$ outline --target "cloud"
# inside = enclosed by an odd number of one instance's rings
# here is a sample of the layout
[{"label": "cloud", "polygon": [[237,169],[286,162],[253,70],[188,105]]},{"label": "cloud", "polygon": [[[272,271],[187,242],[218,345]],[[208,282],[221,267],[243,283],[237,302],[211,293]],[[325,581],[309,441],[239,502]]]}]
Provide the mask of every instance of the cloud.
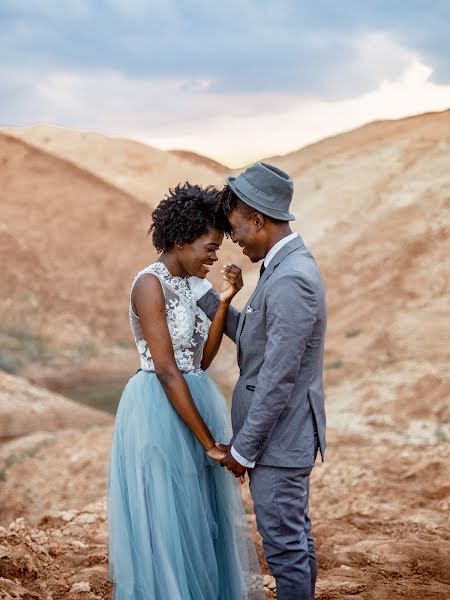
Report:
[{"label": "cloud", "polygon": [[109,135],[135,139],[163,149],[179,148],[196,151],[231,166],[238,167],[260,158],[295,150],[304,145],[375,119],[397,118],[410,114],[447,108],[450,104],[450,87],[430,82],[431,68],[417,61],[411,63],[399,78],[382,80],[376,89],[355,98],[329,101],[282,93],[247,93],[223,94],[211,92],[202,81],[188,85],[181,79],[145,79],[127,76],[112,70],[53,72],[44,77],[34,70],[20,71],[0,69],[0,80],[14,81],[13,93],[8,100],[11,110],[1,115],[5,125],[24,125],[42,121],[83,130],[97,130]]},{"label": "cloud", "polygon": [[[423,112],[444,110],[450,106],[450,85],[442,86],[430,81],[431,70],[421,63],[415,62],[409,66],[401,77],[393,81],[383,81],[377,89],[357,97],[335,101],[319,101],[315,99],[296,98],[289,104],[277,107],[278,99],[273,99],[273,104],[268,103],[269,110],[263,111],[260,106],[251,113],[243,114],[223,111],[200,122],[187,123],[180,131],[176,126],[162,130],[142,131],[129,131],[130,136],[165,149],[177,147],[193,150],[221,161],[232,167],[239,167],[259,159],[294,151],[308,144],[377,119],[394,119]],[[245,101],[251,105],[255,98],[249,97]]]},{"label": "cloud", "polygon": [[[186,85],[203,86],[206,81],[209,93],[294,93],[330,99],[347,97],[369,91],[379,84],[380,77],[395,78],[406,68],[406,54],[413,54],[431,67],[434,80],[447,83],[450,78],[448,64],[449,44],[447,27],[450,4],[434,0],[427,3],[412,0],[406,4],[398,0],[347,1],[340,3],[330,0],[277,0],[227,0],[168,0],[162,2],[151,0],[111,0],[100,3],[87,0],[67,0],[57,3],[52,0],[3,0],[0,6],[0,50],[5,63],[16,68],[23,68],[27,65],[46,70],[87,71],[112,70],[132,78],[184,80]],[[387,55],[386,46],[402,51]],[[365,41],[371,40],[370,48]]]},{"label": "cloud", "polygon": [[303,0],[202,0],[164,0],[102,0],[4,0],[0,1],[0,125],[23,125],[42,122],[133,138],[165,148],[181,147],[194,150],[236,166],[260,157],[288,151],[325,136],[379,118],[394,118],[420,111],[445,109],[450,103],[450,77],[447,64],[448,42],[445,29],[448,18],[448,3],[388,0],[307,1]]}]

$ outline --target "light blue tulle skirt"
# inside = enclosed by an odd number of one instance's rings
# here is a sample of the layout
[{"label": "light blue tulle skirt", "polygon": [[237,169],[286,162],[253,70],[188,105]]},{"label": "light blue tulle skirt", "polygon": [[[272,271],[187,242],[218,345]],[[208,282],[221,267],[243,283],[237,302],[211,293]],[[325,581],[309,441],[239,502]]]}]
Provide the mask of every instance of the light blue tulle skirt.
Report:
[{"label": "light blue tulle skirt", "polygon": [[[238,482],[228,471],[207,457],[202,447],[175,411],[154,373],[140,371],[130,379],[124,390],[117,412],[110,459],[108,489],[108,516],[110,575],[114,585],[114,600],[224,600],[263,599],[264,594],[255,551],[241,502]],[[199,411],[215,439],[228,444],[230,437],[228,410],[224,399],[213,381],[202,370],[184,376]]]}]

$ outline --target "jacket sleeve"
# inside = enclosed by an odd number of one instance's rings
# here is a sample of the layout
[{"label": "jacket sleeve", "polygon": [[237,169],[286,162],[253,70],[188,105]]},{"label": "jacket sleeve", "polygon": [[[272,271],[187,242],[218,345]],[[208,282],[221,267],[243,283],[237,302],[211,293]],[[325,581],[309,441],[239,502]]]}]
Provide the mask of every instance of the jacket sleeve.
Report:
[{"label": "jacket sleeve", "polygon": [[250,461],[257,461],[268,442],[279,417],[287,404],[294,386],[304,352],[317,318],[318,304],[314,290],[309,282],[301,276],[290,275],[279,278],[274,285],[269,287],[266,297],[266,344],[263,363],[259,372],[251,406],[243,426],[232,443],[236,451]]},{"label": "jacket sleeve", "polygon": [[[198,306],[207,314],[208,318],[212,321],[217,310],[219,302],[219,297],[215,289],[212,288],[201,298],[197,302]],[[236,342],[236,332],[238,323],[240,316],[240,312],[230,304],[228,309],[225,330],[225,334],[234,342]]]}]

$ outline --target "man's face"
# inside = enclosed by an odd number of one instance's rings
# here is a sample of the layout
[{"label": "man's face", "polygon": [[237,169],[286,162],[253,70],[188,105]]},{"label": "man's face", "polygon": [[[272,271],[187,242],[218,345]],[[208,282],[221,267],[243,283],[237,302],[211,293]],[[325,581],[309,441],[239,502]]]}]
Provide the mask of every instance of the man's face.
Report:
[{"label": "man's face", "polygon": [[232,229],[231,237],[234,243],[238,243],[242,250],[243,254],[247,255],[252,262],[257,262],[264,258],[266,253],[264,249],[263,217],[255,211],[254,215],[250,217],[248,214],[244,214],[237,206],[227,217],[231,225]]}]

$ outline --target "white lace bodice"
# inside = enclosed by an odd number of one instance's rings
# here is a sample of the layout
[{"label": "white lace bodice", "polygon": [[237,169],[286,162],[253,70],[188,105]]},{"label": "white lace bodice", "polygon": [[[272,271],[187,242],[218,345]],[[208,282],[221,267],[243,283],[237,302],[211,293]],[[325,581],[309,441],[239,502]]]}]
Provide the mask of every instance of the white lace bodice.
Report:
[{"label": "white lace bodice", "polygon": [[[175,359],[178,367],[182,372],[194,372],[200,369],[204,346],[207,339],[209,326],[206,314],[198,307],[185,278],[172,276],[163,263],[157,262],[148,266],[137,274],[130,289],[132,290],[137,280],[145,273],[151,273],[159,278],[165,298],[167,323],[172,341]],[[130,297],[129,313],[131,326],[140,358],[141,369],[147,371],[155,371],[154,365],[149,348],[145,339],[139,317],[134,312]]]}]

